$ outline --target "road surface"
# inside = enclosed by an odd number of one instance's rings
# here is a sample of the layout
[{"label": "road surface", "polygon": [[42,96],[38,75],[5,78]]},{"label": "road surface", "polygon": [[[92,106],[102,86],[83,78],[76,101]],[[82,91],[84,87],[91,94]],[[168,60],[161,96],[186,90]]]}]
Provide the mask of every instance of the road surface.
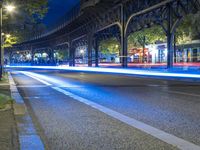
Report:
[{"label": "road surface", "polygon": [[[183,145],[194,144],[194,149],[198,149],[200,145],[200,83],[184,82],[164,79],[142,78],[131,76],[124,76],[108,74],[102,74],[62,71],[35,70],[31,72],[27,71],[23,72],[13,71],[12,75],[16,83],[18,88],[26,103],[39,133],[47,149],[56,150],[64,150],[68,149],[77,150],[92,150],[101,149],[105,150],[120,149],[126,150],[136,149],[141,150],[145,149],[149,150],[162,149],[179,149],[180,139],[183,140]],[[140,124],[138,130],[137,123],[129,123],[131,119],[145,124]],[[151,133],[152,129],[156,129],[156,132]],[[150,127],[146,132],[146,127]]]}]

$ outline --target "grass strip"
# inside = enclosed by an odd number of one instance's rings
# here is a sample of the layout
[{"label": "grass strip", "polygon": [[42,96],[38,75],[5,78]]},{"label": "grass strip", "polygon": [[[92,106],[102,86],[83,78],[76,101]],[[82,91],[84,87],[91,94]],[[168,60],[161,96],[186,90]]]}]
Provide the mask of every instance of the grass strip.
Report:
[{"label": "grass strip", "polygon": [[14,102],[13,99],[9,96],[2,94],[0,94],[0,109],[4,109],[6,106],[7,105],[12,104]]}]

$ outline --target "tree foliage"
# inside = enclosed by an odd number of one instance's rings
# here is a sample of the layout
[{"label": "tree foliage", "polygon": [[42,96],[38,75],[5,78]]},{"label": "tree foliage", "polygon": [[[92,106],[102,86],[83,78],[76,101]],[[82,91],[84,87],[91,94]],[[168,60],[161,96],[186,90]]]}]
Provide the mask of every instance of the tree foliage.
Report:
[{"label": "tree foliage", "polygon": [[3,32],[11,34],[16,39],[16,43],[22,42],[26,40],[31,36],[33,36],[39,33],[41,33],[45,31],[45,27],[42,23],[42,20],[48,11],[48,0],[15,0],[9,1],[11,0],[5,0],[3,4],[3,5],[10,4],[14,5],[16,8],[14,14],[10,14],[6,12],[3,12]]},{"label": "tree foliage", "polygon": [[17,38],[16,36],[10,35],[10,37],[5,37],[3,46],[4,48],[9,47],[10,47],[14,44],[16,44],[18,39]]},{"label": "tree foliage", "polygon": [[58,49],[56,55],[57,59],[60,60],[67,60],[69,57],[69,51],[68,50]]},{"label": "tree foliage", "polygon": [[119,43],[116,38],[110,38],[110,39],[102,41],[101,42],[99,48],[102,54],[119,54],[120,48]]},{"label": "tree foliage", "polygon": [[181,23],[176,30],[175,36],[176,34],[176,40],[177,44],[181,44],[188,43],[195,39],[199,39],[200,37],[200,12],[199,12],[195,14],[190,14],[186,16],[182,19]]},{"label": "tree foliage", "polygon": [[143,45],[152,44],[153,44],[158,41],[164,41],[166,40],[166,36],[163,30],[160,26],[154,26],[150,28],[146,28],[140,31],[135,32],[131,34],[130,35],[128,38],[128,48],[129,50],[134,47],[135,48],[139,48],[143,46]]},{"label": "tree foliage", "polygon": [[[41,21],[44,17],[48,11],[48,1],[46,0],[25,0],[25,2],[24,2],[26,6],[25,9],[25,13],[26,11],[29,15],[30,18],[31,16],[31,21],[36,23]],[[19,1],[21,0],[17,0]]]}]

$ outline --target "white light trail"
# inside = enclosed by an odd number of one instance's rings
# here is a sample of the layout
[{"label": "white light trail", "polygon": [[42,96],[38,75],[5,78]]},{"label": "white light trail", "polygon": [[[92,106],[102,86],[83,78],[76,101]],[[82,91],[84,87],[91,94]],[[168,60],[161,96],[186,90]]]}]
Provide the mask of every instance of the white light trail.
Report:
[{"label": "white light trail", "polygon": [[146,76],[163,77],[172,77],[187,78],[191,78],[200,79],[200,74],[196,73],[179,73],[165,72],[161,71],[143,70],[128,69],[116,68],[104,68],[86,67],[77,67],[59,66],[6,66],[6,68],[13,68],[30,69],[43,69],[58,70],[75,71],[95,72],[104,73],[125,74],[123,75],[139,75]]}]

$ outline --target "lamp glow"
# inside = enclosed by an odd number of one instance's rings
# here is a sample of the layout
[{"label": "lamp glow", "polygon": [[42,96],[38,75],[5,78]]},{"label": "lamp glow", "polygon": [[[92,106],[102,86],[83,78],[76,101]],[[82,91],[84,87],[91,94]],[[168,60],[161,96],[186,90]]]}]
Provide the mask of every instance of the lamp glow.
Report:
[{"label": "lamp glow", "polygon": [[10,34],[6,34],[6,38],[10,38],[12,36]]},{"label": "lamp glow", "polygon": [[11,5],[8,5],[6,6],[5,7],[8,12],[13,12],[15,10],[15,6]]},{"label": "lamp glow", "polygon": [[84,52],[83,48],[82,50],[81,48],[80,53],[83,54]]}]

